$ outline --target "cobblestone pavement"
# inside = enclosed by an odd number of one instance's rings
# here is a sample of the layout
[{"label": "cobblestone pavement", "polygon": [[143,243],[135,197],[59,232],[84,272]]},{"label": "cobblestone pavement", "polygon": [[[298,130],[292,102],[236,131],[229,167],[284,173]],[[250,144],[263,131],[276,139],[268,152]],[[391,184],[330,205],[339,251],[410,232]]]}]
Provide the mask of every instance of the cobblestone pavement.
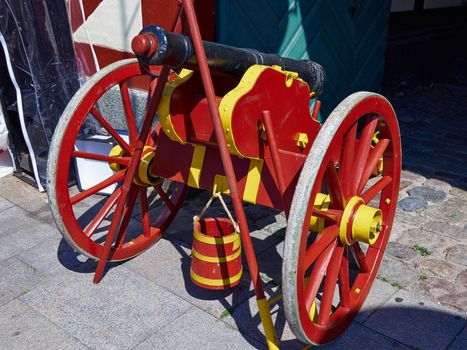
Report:
[{"label": "cobblestone pavement", "polygon": [[[99,286],[91,284],[95,263],[75,253],[61,238],[50,215],[46,197],[14,177],[0,178],[0,349],[214,349],[227,346],[233,349],[265,348],[252,286],[246,270],[239,286],[229,293],[202,291],[191,283],[189,275],[192,215],[198,212],[207,199],[207,194],[192,194],[164,239],[151,249],[133,260],[112,266]],[[342,337],[323,349],[467,349],[467,136],[467,88],[451,86],[436,86],[396,97],[393,101],[400,120],[404,150],[404,167],[398,211],[390,242],[377,279],[362,310]],[[268,295],[274,296],[280,293],[279,287],[285,218],[261,207],[246,206],[254,244]],[[282,306],[279,302],[272,311],[282,349],[300,349],[304,346],[295,339],[285,322]]]}]

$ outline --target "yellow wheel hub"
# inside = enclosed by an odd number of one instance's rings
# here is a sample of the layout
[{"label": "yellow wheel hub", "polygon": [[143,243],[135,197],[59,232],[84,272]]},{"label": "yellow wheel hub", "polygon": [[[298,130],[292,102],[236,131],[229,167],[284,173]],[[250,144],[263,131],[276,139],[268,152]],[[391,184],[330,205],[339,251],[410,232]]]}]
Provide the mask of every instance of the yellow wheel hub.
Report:
[{"label": "yellow wheel hub", "polygon": [[[162,178],[151,174],[151,163],[154,158],[155,154],[155,148],[150,146],[145,146],[143,150],[141,158],[138,166],[138,170],[133,182],[140,186],[154,186],[159,184],[162,182]],[[119,145],[115,145],[112,149],[109,154],[110,157],[121,157],[124,155],[124,151]],[[122,168],[118,163],[109,163],[109,167],[114,171],[118,171]]]},{"label": "yellow wheel hub", "polygon": [[340,225],[340,229],[339,233],[341,242],[346,245],[351,245],[356,241],[363,242],[371,245],[376,242],[382,229],[382,213],[380,209],[366,205],[363,199],[355,195],[347,204],[344,211]]},{"label": "yellow wheel hub", "polygon": [[151,174],[151,165],[155,155],[155,148],[150,146],[145,146],[143,150],[141,158],[139,164],[137,175],[133,181],[137,184],[141,186],[154,186],[159,184],[162,182],[162,178],[155,176]]},{"label": "yellow wheel hub", "polygon": [[[331,201],[330,196],[322,193],[318,193],[315,199],[314,208],[317,209],[325,211],[325,210],[330,209],[329,208]],[[309,226],[311,231],[317,232],[319,233],[324,230],[325,220],[322,218],[316,216],[312,216],[310,220],[310,224]]]}]

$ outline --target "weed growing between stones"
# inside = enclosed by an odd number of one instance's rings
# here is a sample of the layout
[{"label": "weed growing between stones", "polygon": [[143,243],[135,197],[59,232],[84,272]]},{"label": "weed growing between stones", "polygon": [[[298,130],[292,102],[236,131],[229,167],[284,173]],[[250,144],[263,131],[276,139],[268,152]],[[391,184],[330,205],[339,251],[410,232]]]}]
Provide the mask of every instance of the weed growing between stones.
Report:
[{"label": "weed growing between stones", "polygon": [[431,255],[431,251],[424,247],[416,244],[416,245],[413,246],[412,249],[417,252],[422,256],[427,256]]}]

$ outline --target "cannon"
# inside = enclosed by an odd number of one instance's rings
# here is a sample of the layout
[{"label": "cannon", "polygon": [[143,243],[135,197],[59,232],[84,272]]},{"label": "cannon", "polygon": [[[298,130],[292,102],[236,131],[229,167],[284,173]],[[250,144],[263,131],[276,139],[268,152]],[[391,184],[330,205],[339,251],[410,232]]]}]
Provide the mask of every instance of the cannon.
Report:
[{"label": "cannon", "polygon": [[[236,235],[226,243],[233,244],[230,251],[238,261],[240,240],[255,290],[260,315],[269,349],[278,348],[269,305],[279,301],[266,299],[244,209],[243,202],[274,208],[284,212],[287,219],[282,268],[282,300],[287,321],[296,337],[308,344],[324,344],[338,337],[351,322],[367,297],[378,270],[390,235],[397,204],[401,167],[401,148],[398,122],[393,108],[383,96],[368,92],[357,92],[344,99],[322,124],[318,121],[319,101],[310,109],[310,99],[318,97],[324,85],[324,72],[321,66],[311,61],[296,61],[252,50],[240,49],[202,41],[192,1],[184,0],[177,24],[186,17],[192,38],[154,26],[145,27],[132,43],[137,58],[117,62],[106,67],[89,79],[70,101],[55,131],[48,160],[48,193],[52,214],[59,229],[68,243],[77,251],[97,261],[94,283],[100,282],[108,261],[124,261],[144,252],[162,237],[184,202],[189,187],[213,192],[213,199],[230,196],[235,216],[230,215]],[[74,164],[83,160],[106,166],[109,175],[86,187],[74,185]],[[226,279],[192,277],[198,284],[226,288],[234,286],[237,274]],[[124,122],[115,121],[115,101],[109,105],[108,97],[110,93],[118,95]],[[135,95],[146,98],[142,118],[137,117]],[[89,139],[99,140],[101,146],[91,151],[82,145]],[[207,257],[219,263],[230,260],[225,257]],[[139,228],[134,228],[134,215],[138,216]]]}]

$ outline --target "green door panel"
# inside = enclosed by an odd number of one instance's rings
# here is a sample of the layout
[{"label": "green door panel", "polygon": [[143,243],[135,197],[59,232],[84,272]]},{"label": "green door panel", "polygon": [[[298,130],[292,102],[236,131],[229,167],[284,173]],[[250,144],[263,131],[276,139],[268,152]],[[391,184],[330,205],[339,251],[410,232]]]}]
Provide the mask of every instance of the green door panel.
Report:
[{"label": "green door panel", "polygon": [[235,0],[218,0],[217,17],[217,40],[222,43],[242,47],[254,48],[261,51],[275,53],[297,59],[311,59],[318,62],[325,67],[328,79],[322,99],[323,104],[323,113],[326,117],[340,101],[351,93],[359,90],[380,91],[384,69],[384,56],[387,43],[387,28],[390,12],[390,0]]}]

